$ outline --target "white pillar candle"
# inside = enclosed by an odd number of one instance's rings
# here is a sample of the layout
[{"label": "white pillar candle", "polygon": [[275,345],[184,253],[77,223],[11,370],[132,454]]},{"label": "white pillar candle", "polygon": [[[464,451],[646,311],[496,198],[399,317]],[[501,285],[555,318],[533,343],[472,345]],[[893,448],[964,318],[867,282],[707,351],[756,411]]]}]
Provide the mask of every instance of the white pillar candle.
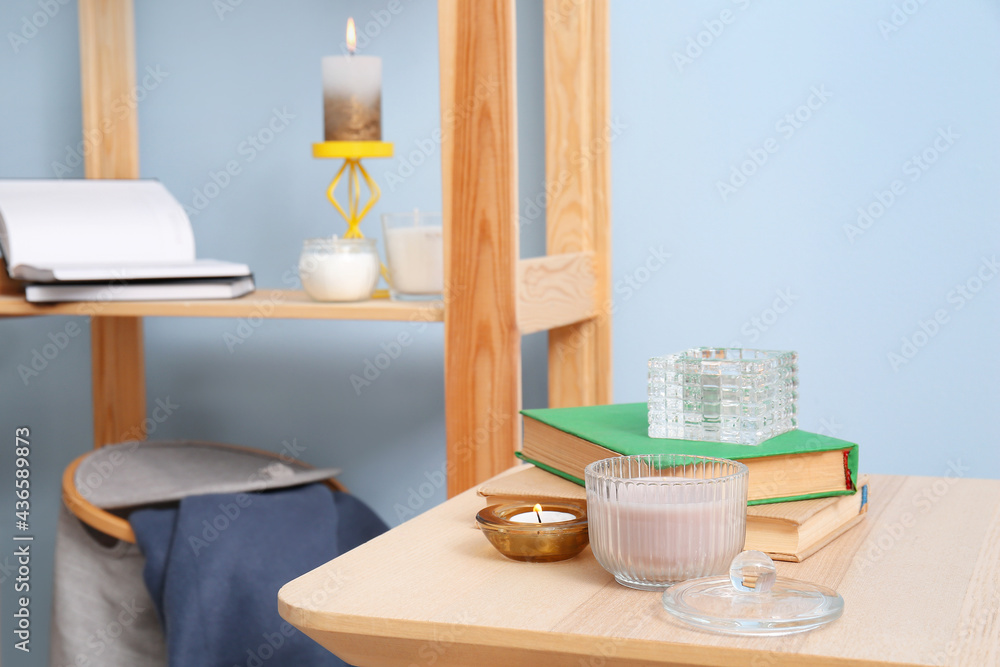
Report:
[{"label": "white pillar candle", "polygon": [[343,56],[327,56],[322,59],[322,69],[324,100],[324,141],[381,141],[381,58],[372,56],[359,56],[354,54],[356,43],[353,19],[349,19],[347,43],[351,55]]}]

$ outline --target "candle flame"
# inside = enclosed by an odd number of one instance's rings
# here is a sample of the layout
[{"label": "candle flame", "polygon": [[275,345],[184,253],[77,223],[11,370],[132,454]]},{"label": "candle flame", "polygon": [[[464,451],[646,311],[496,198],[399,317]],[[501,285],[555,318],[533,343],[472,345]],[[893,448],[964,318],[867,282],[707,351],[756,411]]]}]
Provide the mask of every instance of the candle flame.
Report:
[{"label": "candle flame", "polygon": [[353,17],[350,17],[347,22],[346,35],[346,44],[349,51],[353,54],[356,49],[357,41],[355,23]]},{"label": "candle flame", "polygon": [[542,522],[540,514],[542,512],[542,508],[540,504],[536,503],[533,508],[533,510],[536,514],[539,523],[543,523]]}]

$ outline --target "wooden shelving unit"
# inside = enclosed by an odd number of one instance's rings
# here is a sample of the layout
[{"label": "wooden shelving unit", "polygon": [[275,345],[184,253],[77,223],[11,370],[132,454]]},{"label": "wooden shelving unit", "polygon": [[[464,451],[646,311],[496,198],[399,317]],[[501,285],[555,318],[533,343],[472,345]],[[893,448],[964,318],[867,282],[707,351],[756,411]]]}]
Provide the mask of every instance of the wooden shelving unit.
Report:
[{"label": "wooden shelving unit", "polygon": [[418,302],[399,302],[382,299],[353,303],[321,303],[312,300],[301,291],[259,289],[252,293],[238,299],[151,302],[147,301],[105,301],[74,303],[32,304],[17,296],[0,296],[0,316],[32,316],[55,315],[115,317],[252,317],[298,319],[399,321],[443,322],[444,306],[440,301]]},{"label": "wooden shelving unit", "polygon": [[[610,120],[608,69],[608,0],[545,0],[546,179],[561,186],[547,201],[547,257],[525,260],[518,259],[515,0],[439,0],[445,271],[449,299],[436,303],[400,303],[378,300],[357,304],[315,304],[299,292],[263,289],[237,300],[174,302],[102,302],[43,305],[28,304],[0,279],[0,316],[80,315],[90,317],[95,447],[117,442],[146,419],[142,317],[266,317],[270,318],[443,321],[445,329],[445,372],[448,493],[452,496],[510,467],[521,439],[520,335],[549,330],[549,399],[552,406],[597,404],[611,401],[610,270],[610,150],[603,139]],[[85,157],[87,178],[138,178],[139,171],[136,109],[105,132],[101,125],[115,102],[135,86],[133,0],[79,0],[83,122],[85,134],[103,133],[103,142]],[[482,81],[497,81],[496,91],[484,96],[479,90]]]}]

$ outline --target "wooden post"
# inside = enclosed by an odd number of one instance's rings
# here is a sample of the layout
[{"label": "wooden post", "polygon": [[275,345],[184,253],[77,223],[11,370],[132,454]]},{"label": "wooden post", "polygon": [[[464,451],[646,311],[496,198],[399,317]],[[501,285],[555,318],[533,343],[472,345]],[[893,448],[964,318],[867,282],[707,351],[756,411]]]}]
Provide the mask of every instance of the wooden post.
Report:
[{"label": "wooden post", "polygon": [[545,0],[544,48],[545,52],[546,183],[560,185],[549,189],[546,215],[548,255],[582,252],[593,252],[595,318],[549,331],[549,403],[551,407],[603,404],[612,402],[611,323],[610,166],[611,125],[609,83],[609,0]]},{"label": "wooden post", "polygon": [[[80,30],[83,127],[85,147],[85,173],[88,178],[137,178],[139,174],[137,111],[134,104],[127,103],[135,85],[134,13],[132,0],[80,0],[78,9]],[[142,317],[111,317],[96,315],[91,318],[92,385],[95,447],[118,442],[127,436],[134,439],[141,433],[146,414]]]},{"label": "wooden post", "polygon": [[448,495],[454,495],[511,466],[520,441],[521,365],[516,286],[518,253],[517,208],[516,49],[515,0],[439,0],[442,134],[443,206],[445,233],[445,371]]}]

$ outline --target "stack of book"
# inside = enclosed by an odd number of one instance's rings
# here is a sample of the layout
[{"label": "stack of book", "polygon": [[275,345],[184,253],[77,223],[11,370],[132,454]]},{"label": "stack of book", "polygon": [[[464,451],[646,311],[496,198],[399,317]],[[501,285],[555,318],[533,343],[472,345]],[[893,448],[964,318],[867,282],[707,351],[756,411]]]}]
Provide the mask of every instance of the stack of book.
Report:
[{"label": "stack of book", "polygon": [[248,265],[207,259],[196,259],[194,236],[190,220],[179,202],[159,182],[151,180],[0,180],[0,245],[10,278],[27,282],[25,297],[30,302],[156,300],[235,298],[254,290],[254,282]]},{"label": "stack of book", "polygon": [[583,485],[584,469],[591,462],[615,456],[643,454],[672,453],[735,459],[747,465],[749,472],[749,489],[746,548],[764,551],[776,559],[800,561],[861,521],[868,507],[867,478],[858,476],[858,445],[832,437],[794,429],[753,446],[727,443],[648,437],[647,404],[637,403],[573,408],[524,410],[524,443],[518,457],[548,472],[528,469],[481,488],[480,493],[493,498],[538,496],[542,499],[585,499]]}]

